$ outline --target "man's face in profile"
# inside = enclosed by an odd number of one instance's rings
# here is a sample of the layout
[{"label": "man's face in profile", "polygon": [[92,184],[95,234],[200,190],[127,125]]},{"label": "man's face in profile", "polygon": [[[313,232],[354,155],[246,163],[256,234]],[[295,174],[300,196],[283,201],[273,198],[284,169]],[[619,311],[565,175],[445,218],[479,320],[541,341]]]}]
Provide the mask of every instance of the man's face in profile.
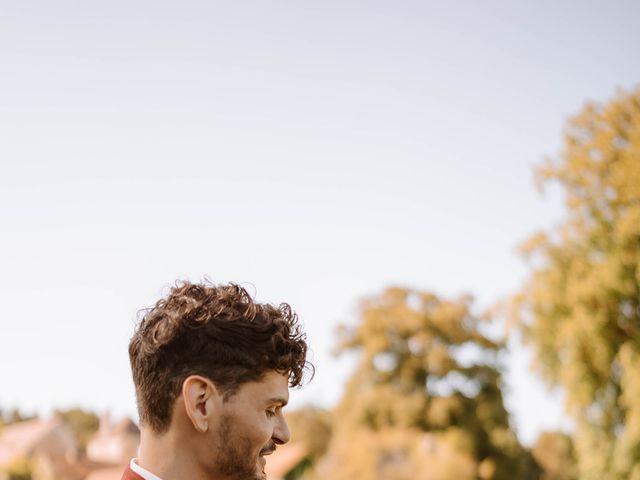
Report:
[{"label": "man's face in profile", "polygon": [[213,452],[214,461],[213,469],[225,478],[241,480],[265,480],[264,468],[266,461],[264,457],[274,451],[276,446],[288,442],[290,434],[281,410],[288,401],[288,377],[274,371],[268,371],[261,381],[243,384],[235,394],[225,402],[219,425],[214,433],[217,437],[213,443],[217,451]]}]

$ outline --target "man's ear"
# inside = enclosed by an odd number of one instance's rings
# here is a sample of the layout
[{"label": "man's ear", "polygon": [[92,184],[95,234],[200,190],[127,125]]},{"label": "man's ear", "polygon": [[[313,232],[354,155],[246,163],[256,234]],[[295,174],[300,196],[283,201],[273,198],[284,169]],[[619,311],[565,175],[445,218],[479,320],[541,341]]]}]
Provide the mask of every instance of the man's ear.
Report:
[{"label": "man's ear", "polygon": [[209,423],[222,400],[218,391],[210,380],[204,377],[197,375],[191,375],[183,383],[182,390],[182,394],[185,410],[195,429],[200,432],[206,432],[209,428]]}]

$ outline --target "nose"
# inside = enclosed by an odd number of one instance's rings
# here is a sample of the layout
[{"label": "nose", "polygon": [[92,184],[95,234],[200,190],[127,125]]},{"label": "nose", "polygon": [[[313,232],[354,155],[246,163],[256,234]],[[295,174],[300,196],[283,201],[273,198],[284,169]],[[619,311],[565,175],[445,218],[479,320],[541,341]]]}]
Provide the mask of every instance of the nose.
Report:
[{"label": "nose", "polygon": [[286,421],[283,416],[281,416],[275,427],[273,434],[273,440],[277,445],[281,445],[289,442],[290,438],[290,432]]}]

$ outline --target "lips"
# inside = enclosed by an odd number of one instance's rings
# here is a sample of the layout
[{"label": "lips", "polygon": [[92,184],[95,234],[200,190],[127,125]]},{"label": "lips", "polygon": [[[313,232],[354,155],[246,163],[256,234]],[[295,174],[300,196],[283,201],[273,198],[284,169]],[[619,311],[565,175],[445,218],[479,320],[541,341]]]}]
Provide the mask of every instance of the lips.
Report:
[{"label": "lips", "polygon": [[276,446],[273,442],[266,447],[261,450],[259,454],[260,456],[264,456],[272,454],[276,450]]}]

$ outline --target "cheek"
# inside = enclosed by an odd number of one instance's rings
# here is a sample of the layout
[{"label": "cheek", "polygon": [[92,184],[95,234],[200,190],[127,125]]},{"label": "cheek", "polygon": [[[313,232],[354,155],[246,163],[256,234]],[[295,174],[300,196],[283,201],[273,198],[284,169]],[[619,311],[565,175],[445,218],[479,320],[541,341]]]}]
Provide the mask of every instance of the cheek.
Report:
[{"label": "cheek", "polygon": [[263,444],[263,446],[271,440],[273,430],[273,426],[275,419],[267,416],[266,414],[262,414],[258,419],[255,424],[255,429],[256,437],[259,436]]},{"label": "cheek", "polygon": [[244,433],[245,438],[255,447],[256,451],[261,450],[264,446],[268,444],[272,436],[274,419],[268,418],[265,412],[256,412],[255,414],[243,416],[240,421],[241,425],[241,429]]}]

